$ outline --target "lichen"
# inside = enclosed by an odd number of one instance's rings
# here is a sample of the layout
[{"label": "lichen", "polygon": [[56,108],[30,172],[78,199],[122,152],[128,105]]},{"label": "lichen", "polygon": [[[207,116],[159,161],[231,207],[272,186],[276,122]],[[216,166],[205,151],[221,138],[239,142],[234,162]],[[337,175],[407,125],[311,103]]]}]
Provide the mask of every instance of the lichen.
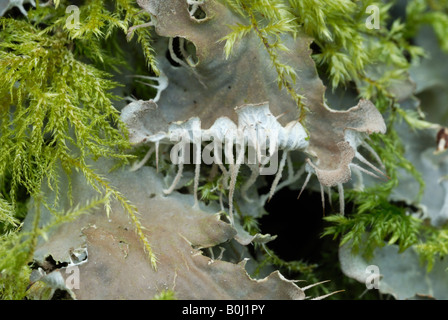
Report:
[{"label": "lichen", "polygon": [[[98,0],[78,2],[79,16],[68,16],[68,1],[0,1],[0,143],[0,296],[13,299],[92,298],[83,290],[76,292],[64,285],[65,268],[82,267],[92,285],[101,278],[103,286],[91,289],[96,295],[111,298],[133,297],[158,298],[203,297],[188,287],[196,269],[212,297],[273,297],[265,286],[277,286],[285,298],[304,298],[304,288],[312,297],[325,297],[341,288],[354,297],[358,288],[347,277],[361,281],[359,265],[350,259],[377,262],[387,275],[380,291],[401,299],[428,292],[391,282],[399,256],[410,265],[409,270],[425,271],[436,285],[441,277],[439,260],[447,255],[446,218],[446,129],[444,109],[447,11],[446,1],[376,2],[371,1],[259,0]],[[287,247],[315,244],[294,239],[311,214],[323,211],[323,241],[346,250],[339,257],[343,269],[355,267],[355,273],[335,274],[336,248],[318,247],[311,261],[286,261],[275,242],[291,235]],[[130,267],[134,288],[106,279],[94,268],[96,262],[120,277],[120,271]],[[283,226],[295,226],[295,232],[265,234],[267,214]],[[266,209],[285,194],[293,194],[291,208]],[[248,284],[246,292],[234,284],[231,291],[221,282],[216,286],[213,277]],[[306,279],[313,284],[331,278],[325,285],[298,287],[290,279]],[[162,271],[167,280],[161,284],[151,276]],[[318,199],[311,209],[297,204]],[[426,265],[416,266],[413,249]],[[139,271],[148,275],[149,282],[138,281]],[[433,285],[439,298],[444,296],[443,288]],[[132,289],[143,285],[141,293]],[[339,208],[331,202],[338,198]]]}]

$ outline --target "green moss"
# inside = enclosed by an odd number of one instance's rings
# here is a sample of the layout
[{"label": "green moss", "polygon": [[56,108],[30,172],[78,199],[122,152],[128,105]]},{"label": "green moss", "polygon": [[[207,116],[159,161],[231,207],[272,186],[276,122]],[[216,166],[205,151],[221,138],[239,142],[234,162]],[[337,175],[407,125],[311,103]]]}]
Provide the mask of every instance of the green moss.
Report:
[{"label": "green moss", "polygon": [[[65,7],[70,3],[57,0],[54,5],[30,10],[28,17],[6,15],[0,21],[0,297],[8,299],[25,298],[30,271],[29,267],[37,238],[56,225],[74,218],[100,202],[94,203],[68,213],[54,213],[54,223],[40,228],[37,214],[33,229],[27,233],[21,232],[21,223],[27,210],[26,204],[31,198],[51,209],[57,206],[58,195],[72,187],[59,185],[61,167],[67,176],[74,170],[82,171],[87,180],[98,192],[106,205],[113,198],[119,200],[130,216],[152,264],[156,266],[156,259],[146,238],[134,207],[102,177],[88,166],[88,160],[104,157],[116,159],[126,164],[132,157],[126,131],[113,104],[123,98],[112,94],[113,90],[123,85],[112,80],[112,73],[117,73],[124,67],[159,74],[152,44],[153,28],[129,28],[150,22],[151,17],[130,0],[96,0],[80,2],[80,28],[67,29]],[[278,87],[286,89],[296,102],[303,120],[306,114],[302,97],[292,89],[299,72],[278,58],[281,51],[287,50],[282,40],[285,33],[293,36],[303,31],[314,39],[313,58],[322,76],[327,78],[332,90],[354,85],[360,97],[372,100],[386,119],[388,131],[385,136],[372,138],[374,148],[383,161],[390,179],[368,190],[346,192],[346,201],[352,204],[353,210],[349,216],[332,215],[325,218],[329,224],[323,234],[340,240],[341,244],[353,241],[355,249],[362,249],[366,255],[371,255],[375,247],[396,243],[402,251],[414,244],[430,270],[436,260],[447,255],[448,242],[445,229],[430,228],[422,221],[408,214],[408,207],[390,202],[389,197],[398,183],[398,171],[404,169],[413,175],[422,195],[425,186],[421,175],[405,157],[403,144],[394,128],[401,120],[416,131],[434,127],[418,113],[403,108],[391,88],[396,83],[407,79],[409,68],[426,54],[422,49],[412,44],[412,39],[423,25],[431,26],[438,38],[441,49],[448,52],[448,2],[440,0],[416,0],[408,1],[404,18],[392,20],[391,12],[396,2],[333,0],[221,0],[241,17],[241,23],[229,27],[229,34],[221,40],[225,42],[225,55],[230,56],[235,44],[252,32],[260,39],[260,44],[267,52],[278,75]],[[259,246],[262,256],[260,268],[268,264],[299,273],[311,281],[316,280],[315,266],[300,262],[285,262],[265,246]],[[219,192],[226,193],[218,177],[200,186],[202,201],[219,201]],[[132,45],[137,44],[143,62],[131,67],[118,43],[126,36]],[[377,4],[380,14],[380,29],[368,29],[365,23],[368,16],[366,7]],[[261,232],[256,218],[246,216],[237,208],[245,229],[251,233]],[[51,203],[40,194],[44,184],[54,191],[55,200]],[[174,298],[173,292],[164,292],[158,298]],[[372,74],[371,69],[379,65],[383,71],[379,74]],[[161,171],[167,170],[168,165],[161,160]],[[367,240],[362,238],[369,229]]]},{"label": "green moss", "polygon": [[[39,7],[29,12],[29,19],[6,17],[0,19],[0,135],[1,152],[0,157],[0,224],[4,232],[0,246],[1,294],[4,298],[23,297],[25,285],[20,285],[29,275],[27,264],[31,262],[37,236],[41,233],[37,222],[27,241],[21,241],[25,235],[20,230],[17,218],[23,210],[25,202],[30,196],[50,208],[57,206],[60,192],[71,191],[71,183],[67,186],[60,186],[60,166],[68,177],[73,169],[83,172],[88,181],[99,193],[119,200],[130,216],[133,222],[153,265],[156,261],[148,241],[144,235],[134,207],[130,204],[100,176],[90,169],[87,162],[101,157],[112,158],[126,164],[131,156],[126,152],[130,147],[126,131],[113,104],[121,98],[113,94],[112,90],[122,85],[111,80],[113,75],[103,70],[118,70],[123,63],[122,59],[104,49],[106,43],[117,42],[116,31],[127,32],[129,24],[138,23],[145,15],[138,15],[140,9],[131,1],[87,1],[80,6],[81,28],[66,29],[65,1],[57,1],[58,7]],[[156,70],[147,31],[141,30],[138,40],[150,65]],[[41,187],[46,184],[54,193],[54,202],[50,203],[41,197]],[[10,280],[15,278],[19,281],[15,284]],[[55,221],[63,219],[56,215]],[[12,285],[17,287],[14,295]]]},{"label": "green moss", "polygon": [[162,292],[154,297],[153,300],[176,300],[175,296],[175,292],[171,290],[163,290]]}]

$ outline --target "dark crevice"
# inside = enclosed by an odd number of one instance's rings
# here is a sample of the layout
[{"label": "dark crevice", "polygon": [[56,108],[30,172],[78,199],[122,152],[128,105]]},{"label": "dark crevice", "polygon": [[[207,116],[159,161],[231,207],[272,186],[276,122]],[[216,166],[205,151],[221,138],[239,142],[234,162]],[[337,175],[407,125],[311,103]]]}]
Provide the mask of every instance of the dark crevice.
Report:
[{"label": "dark crevice", "polygon": [[[278,235],[276,239],[268,243],[268,247],[274,251],[280,258],[286,261],[292,261],[301,260],[313,263],[319,263],[322,240],[321,236],[324,226],[324,214],[321,199],[321,194],[318,192],[304,191],[298,200],[298,191],[286,188],[277,192],[271,200],[265,204],[265,210],[270,214],[264,215],[259,221],[262,234]],[[326,200],[325,209],[327,215],[332,212],[330,205]]]},{"label": "dark crevice", "polygon": [[310,48],[312,51],[312,55],[314,55],[322,53],[322,51],[320,47],[313,41],[310,46]]},{"label": "dark crevice", "polygon": [[52,300],[73,300],[73,299],[70,295],[66,290],[56,289],[51,299]]},{"label": "dark crevice", "polygon": [[31,268],[34,269],[42,268],[47,274],[57,269],[63,268],[68,266],[68,262],[59,262],[55,261],[53,257],[50,255],[46,257],[44,262],[40,263],[34,262],[31,264]]},{"label": "dark crevice", "polygon": [[178,37],[174,37],[172,40],[172,50],[175,57],[172,56],[169,49],[167,50],[165,55],[169,62],[173,67],[181,67],[181,65],[178,61],[182,61],[189,65],[187,58],[194,64],[198,64],[198,58],[196,52],[196,46],[192,42],[187,39]]},{"label": "dark crevice", "polygon": [[191,58],[194,64],[197,64],[199,60],[196,53],[196,47],[193,42],[190,41],[186,39],[184,41],[184,50]]},{"label": "dark crevice", "polygon": [[[196,20],[200,21],[206,19],[207,17],[206,13],[205,13],[201,7],[202,6],[198,6],[194,13],[193,12],[193,16]],[[193,5],[189,5],[188,11],[191,12],[193,8]]]},{"label": "dark crevice", "polygon": [[183,187],[182,187],[178,189],[174,190],[177,192],[181,194],[191,195],[189,194],[191,194],[191,190],[186,186],[185,186]]},{"label": "dark crevice", "polygon": [[[173,51],[177,58],[178,58],[181,60],[182,60],[182,56],[180,48],[179,39],[180,38],[176,37],[174,38],[173,39]],[[174,67],[180,67],[181,65],[176,61],[172,58],[169,50],[167,50],[166,53],[166,57],[171,65]]]}]

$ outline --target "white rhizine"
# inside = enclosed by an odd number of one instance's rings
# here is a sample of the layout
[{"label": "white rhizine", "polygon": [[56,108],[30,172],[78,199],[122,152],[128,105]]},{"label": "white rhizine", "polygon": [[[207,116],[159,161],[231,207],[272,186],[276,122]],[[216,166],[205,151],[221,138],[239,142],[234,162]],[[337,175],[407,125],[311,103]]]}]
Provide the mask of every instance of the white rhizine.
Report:
[{"label": "white rhizine", "polygon": [[191,7],[189,10],[189,13],[191,17],[194,17],[194,15],[199,7],[201,5],[205,3],[205,0],[187,0],[187,4],[192,6]]},{"label": "white rhizine", "polygon": [[162,93],[168,86],[169,82],[167,77],[161,70],[160,73],[158,77],[157,77],[138,75],[133,76],[131,77],[144,79],[146,80],[157,81],[158,83],[157,85],[150,83],[140,81],[136,81],[147,86],[153,87],[157,90],[157,94],[156,95],[153,99],[154,102],[158,102],[160,98]]},{"label": "white rhizine", "polygon": [[27,13],[22,4],[31,3],[32,6],[36,7],[36,4],[34,0],[1,0],[0,3],[0,16],[3,16],[6,12],[14,7],[16,7],[20,10],[23,15],[27,16]]},{"label": "white rhizine", "polygon": [[[283,126],[278,122],[278,118],[271,113],[267,102],[259,104],[250,104],[235,108],[237,123],[226,117],[219,117],[209,129],[201,129],[201,121],[197,116],[187,120],[164,124],[158,113],[157,106],[154,101],[135,101],[122,110],[122,118],[130,130],[130,140],[135,144],[156,143],[156,155],[160,143],[173,145],[170,156],[172,163],[178,165],[178,171],[170,187],[164,190],[165,195],[174,191],[182,176],[184,165],[190,163],[190,147],[194,146],[193,162],[195,166],[194,175],[194,192],[195,206],[198,206],[198,197],[200,165],[204,159],[205,164],[215,164],[221,169],[223,185],[229,190],[229,220],[233,224],[233,200],[237,178],[242,164],[246,164],[252,170],[252,174],[241,189],[241,196],[248,201],[247,192],[260,174],[265,174],[268,164],[277,163],[279,151],[282,151],[281,159],[274,171],[267,174],[275,174],[275,178],[267,195],[260,196],[260,201],[264,202],[272,198],[276,191],[297,181],[306,170],[308,174],[299,194],[299,198],[313,174],[319,177],[322,205],[325,210],[325,186],[330,197],[331,187],[337,187],[340,197],[340,213],[344,213],[343,181],[324,180],[322,175],[331,176],[332,172],[319,169],[309,158],[306,164],[295,173],[289,153],[296,150],[306,152],[309,144],[307,133],[298,121],[293,121]],[[346,141],[340,144],[342,154],[340,168],[346,166],[357,173],[364,173],[376,178],[387,177],[382,171],[372,164],[357,151],[358,146],[362,146],[372,153],[373,157],[383,166],[374,150],[365,143],[365,135],[361,132],[346,130]],[[375,172],[372,172],[351,161],[353,157]],[[150,156],[148,155],[132,169],[141,167]],[[284,168],[288,168],[287,178],[280,183]],[[151,132],[151,128],[164,127],[163,131]],[[149,121],[144,124],[142,119]],[[209,144],[203,147],[205,141]],[[228,163],[228,169],[223,165]]]},{"label": "white rhizine", "polygon": [[[170,187],[164,190],[165,195],[174,191],[182,176],[184,165],[190,162],[190,147],[192,143],[195,148],[195,153],[193,158],[195,166],[194,187],[195,206],[198,205],[198,191],[200,171],[200,165],[204,159],[206,163],[217,163],[223,174],[223,180],[229,191],[229,219],[233,224],[233,199],[237,177],[242,164],[246,164],[253,169],[252,176],[243,193],[254,183],[258,175],[268,168],[264,167],[278,155],[278,150],[284,150],[278,169],[271,174],[277,174],[269,194],[269,198],[273,196],[281,179],[282,173],[288,159],[288,152],[294,150],[303,150],[308,146],[307,135],[304,129],[299,122],[294,121],[283,127],[274,115],[270,112],[268,103],[245,105],[241,107],[235,108],[238,118],[238,124],[226,117],[218,118],[209,129],[202,129],[200,120],[197,116],[185,121],[174,122],[166,125],[167,130],[151,133],[149,124],[145,126],[141,120],[148,114],[157,112],[155,102],[134,101],[122,111],[122,118],[129,128],[131,141],[136,144],[147,143],[156,143],[156,154],[158,144],[162,143],[174,145],[171,151],[171,161],[178,166],[178,171]],[[132,170],[140,168],[147,161],[154,150],[152,147],[142,161],[134,166]],[[290,167],[287,182],[295,181],[297,178]],[[210,142],[204,149],[209,152],[202,153],[202,142]],[[229,165],[229,170],[224,166],[224,162]],[[224,157],[218,156],[224,150]],[[158,126],[162,120],[157,119]],[[210,150],[215,151],[210,156]],[[247,158],[245,157],[247,146]]]}]

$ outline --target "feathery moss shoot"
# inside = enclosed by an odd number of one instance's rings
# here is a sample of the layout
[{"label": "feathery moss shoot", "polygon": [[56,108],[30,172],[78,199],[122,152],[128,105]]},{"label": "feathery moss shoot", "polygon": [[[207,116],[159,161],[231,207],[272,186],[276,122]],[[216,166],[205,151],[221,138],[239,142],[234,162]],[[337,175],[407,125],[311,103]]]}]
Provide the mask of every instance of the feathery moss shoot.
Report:
[{"label": "feathery moss shoot", "polygon": [[[76,218],[100,205],[109,206],[112,200],[118,201],[128,214],[152,267],[156,270],[157,260],[135,206],[88,164],[101,158],[115,159],[118,164],[126,164],[135,156],[117,106],[125,97],[116,92],[126,85],[115,80],[122,70],[142,70],[154,76],[160,75],[153,40],[158,37],[153,27],[153,17],[131,0],[92,0],[78,1],[79,21],[75,26],[67,24],[69,0],[53,0],[44,5],[38,0],[36,8],[27,5],[27,16],[16,10],[8,10],[0,20],[0,299],[21,299],[26,298],[37,239],[45,236],[52,228]],[[425,191],[425,178],[405,155],[405,148],[396,128],[401,123],[413,132],[443,128],[428,121],[419,109],[411,110],[401,101],[395,85],[409,81],[409,70],[427,56],[427,52],[415,44],[414,39],[424,26],[433,30],[441,51],[448,53],[448,2],[444,0],[408,0],[399,19],[395,15],[396,1],[349,0],[216,0],[227,6],[239,19],[238,23],[227,26],[227,35],[220,40],[224,43],[223,55],[231,57],[236,44],[252,33],[258,37],[260,47],[268,54],[280,90],[286,90],[297,106],[302,124],[309,111],[304,97],[295,92],[294,85],[300,73],[281,59],[281,52],[290,50],[284,43],[285,36],[296,38],[300,31],[313,39],[312,56],[320,77],[325,79],[331,93],[354,88],[358,98],[371,100],[382,114],[387,125],[387,133],[382,136],[373,135],[370,143],[383,163],[389,179],[362,190],[350,190],[344,194],[351,211],[346,216],[328,215],[322,236],[339,240],[341,245],[348,243],[369,258],[377,247],[394,244],[402,251],[414,246],[430,272],[437,262],[448,254],[448,230],[446,225],[439,228],[430,226],[413,211],[413,204],[418,204]],[[325,275],[325,268],[302,261],[285,261],[264,244],[256,244],[260,260],[253,273],[258,274],[265,267],[275,266],[304,275],[308,280],[317,281],[315,271]],[[98,199],[64,212],[59,211],[60,199],[68,193],[71,200],[72,184],[61,185],[61,173],[69,177],[74,170],[83,174],[86,180],[98,193]],[[411,175],[420,190],[413,203],[399,203],[390,199],[398,185],[401,171]],[[216,177],[199,188],[202,201],[208,204],[220,201],[227,191]],[[236,205],[243,226],[249,234],[260,233],[257,218],[246,214]],[[55,217],[50,224],[41,226],[40,207],[46,207]],[[369,28],[366,21],[371,7],[377,10],[377,27]],[[31,230],[23,230],[23,221],[28,210],[34,212]],[[153,299],[175,299],[175,292],[167,290]],[[43,196],[43,188],[54,193],[50,200]],[[137,49],[140,59],[128,59]],[[203,1],[192,1],[189,5],[198,6]]]},{"label": "feathery moss shoot", "polygon": [[[0,295],[5,298],[23,298],[27,278],[30,272],[28,265],[32,260],[32,253],[36,244],[35,238],[43,232],[36,227],[31,233],[29,240],[22,242],[23,234],[17,217],[23,203],[28,197],[41,198],[41,187],[45,184],[55,193],[53,204],[43,197],[40,201],[49,207],[57,207],[60,194],[71,190],[71,185],[60,186],[60,167],[68,177],[73,170],[81,171],[95,190],[104,195],[109,194],[120,202],[131,217],[152,265],[156,267],[156,261],[135,210],[105,179],[93,171],[87,163],[90,159],[111,158],[126,163],[130,156],[126,151],[130,148],[126,130],[120,120],[118,111],[113,104],[122,98],[113,94],[112,90],[122,85],[112,80],[112,75],[103,70],[109,69],[116,70],[126,62],[104,49],[106,42],[117,41],[117,30],[125,36],[129,26],[143,19],[134,1],[85,1],[81,8],[81,28],[67,29],[65,8],[69,2],[56,0],[56,8],[52,6],[43,7],[38,5],[36,9],[28,11],[28,18],[7,16],[0,19],[0,180],[0,226],[3,233],[2,237],[0,265]],[[152,53],[148,31],[138,30],[138,41],[142,46],[148,65],[157,70]],[[71,215],[55,220],[68,219]],[[106,9],[113,6],[113,12]]]}]

